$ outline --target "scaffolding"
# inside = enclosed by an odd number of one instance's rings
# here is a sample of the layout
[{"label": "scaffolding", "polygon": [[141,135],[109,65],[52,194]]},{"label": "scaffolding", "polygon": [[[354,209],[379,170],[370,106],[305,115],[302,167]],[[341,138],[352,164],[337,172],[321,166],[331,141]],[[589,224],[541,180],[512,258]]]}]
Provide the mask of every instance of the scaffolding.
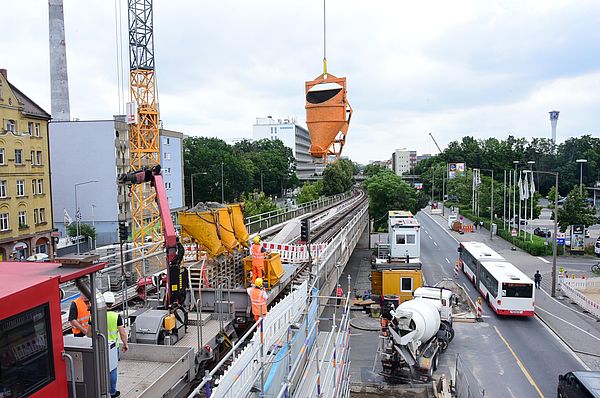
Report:
[{"label": "scaffolding", "polygon": [[[268,315],[256,322],[212,371],[206,373],[200,385],[190,394],[188,398],[197,397],[228,398],[253,396],[256,392],[260,396],[283,397],[349,397],[349,314],[350,288],[345,298],[325,296],[319,296],[318,288],[308,288],[308,281],[305,281],[269,310]],[[328,332],[320,331],[319,327],[322,320],[318,317],[324,307],[332,307],[328,304],[319,304],[324,298],[328,302],[343,301],[343,304],[335,304],[331,328]],[[341,316],[336,316],[337,310],[341,311]]]}]

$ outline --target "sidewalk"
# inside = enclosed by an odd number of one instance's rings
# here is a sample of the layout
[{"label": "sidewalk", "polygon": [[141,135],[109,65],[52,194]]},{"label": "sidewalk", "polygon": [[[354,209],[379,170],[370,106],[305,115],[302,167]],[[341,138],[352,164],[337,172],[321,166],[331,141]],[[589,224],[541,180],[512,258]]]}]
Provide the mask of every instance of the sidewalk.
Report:
[{"label": "sidewalk", "polygon": [[[486,229],[479,229],[471,233],[465,233],[461,235],[456,232],[448,230],[447,223],[448,209],[444,217],[440,214],[430,215],[436,223],[446,230],[460,242],[471,241],[476,241],[484,243],[493,249],[518,268],[533,279],[534,274],[538,269],[543,276],[541,289],[536,290],[536,317],[555,333],[562,341],[580,356],[591,369],[600,369],[600,320],[586,313],[579,307],[570,302],[569,298],[562,298],[557,287],[557,299],[551,297],[551,278],[552,262],[542,258],[533,256],[518,248],[514,251],[511,244],[498,236],[490,237],[490,231]],[[561,266],[561,260],[560,256],[557,260],[557,271]],[[465,218],[465,223],[473,222]],[[563,267],[569,272],[569,267]],[[580,271],[575,270],[579,275]]]}]

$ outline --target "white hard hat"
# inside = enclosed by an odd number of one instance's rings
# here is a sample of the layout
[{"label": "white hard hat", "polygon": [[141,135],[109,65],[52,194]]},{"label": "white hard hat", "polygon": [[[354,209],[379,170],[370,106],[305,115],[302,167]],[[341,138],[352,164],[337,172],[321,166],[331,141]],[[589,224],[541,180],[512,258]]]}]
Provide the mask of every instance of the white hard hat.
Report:
[{"label": "white hard hat", "polygon": [[113,292],[109,291],[108,291],[104,293],[103,294],[104,299],[107,304],[111,305],[115,303],[115,296]]}]

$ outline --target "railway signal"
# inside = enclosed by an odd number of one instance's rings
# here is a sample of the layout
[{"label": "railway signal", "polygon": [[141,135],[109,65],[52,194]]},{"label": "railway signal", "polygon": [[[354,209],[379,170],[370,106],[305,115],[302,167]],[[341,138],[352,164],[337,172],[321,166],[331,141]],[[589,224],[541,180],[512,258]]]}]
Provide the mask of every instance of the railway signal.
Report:
[{"label": "railway signal", "polygon": [[300,240],[303,242],[307,243],[309,242],[310,234],[310,220],[308,219],[305,219],[301,220],[301,229]]}]

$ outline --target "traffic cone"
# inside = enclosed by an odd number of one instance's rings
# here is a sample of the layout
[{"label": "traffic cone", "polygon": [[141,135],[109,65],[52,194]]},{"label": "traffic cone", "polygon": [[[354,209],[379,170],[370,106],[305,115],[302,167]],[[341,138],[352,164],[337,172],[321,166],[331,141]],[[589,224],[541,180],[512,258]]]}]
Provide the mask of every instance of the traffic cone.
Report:
[{"label": "traffic cone", "polygon": [[477,300],[477,309],[476,320],[478,321],[482,321],[483,310],[482,307],[482,301],[483,301],[481,296],[479,296]]},{"label": "traffic cone", "polygon": [[459,262],[458,259],[455,263],[455,267],[454,271],[455,275],[455,278],[458,278],[459,272]]}]

